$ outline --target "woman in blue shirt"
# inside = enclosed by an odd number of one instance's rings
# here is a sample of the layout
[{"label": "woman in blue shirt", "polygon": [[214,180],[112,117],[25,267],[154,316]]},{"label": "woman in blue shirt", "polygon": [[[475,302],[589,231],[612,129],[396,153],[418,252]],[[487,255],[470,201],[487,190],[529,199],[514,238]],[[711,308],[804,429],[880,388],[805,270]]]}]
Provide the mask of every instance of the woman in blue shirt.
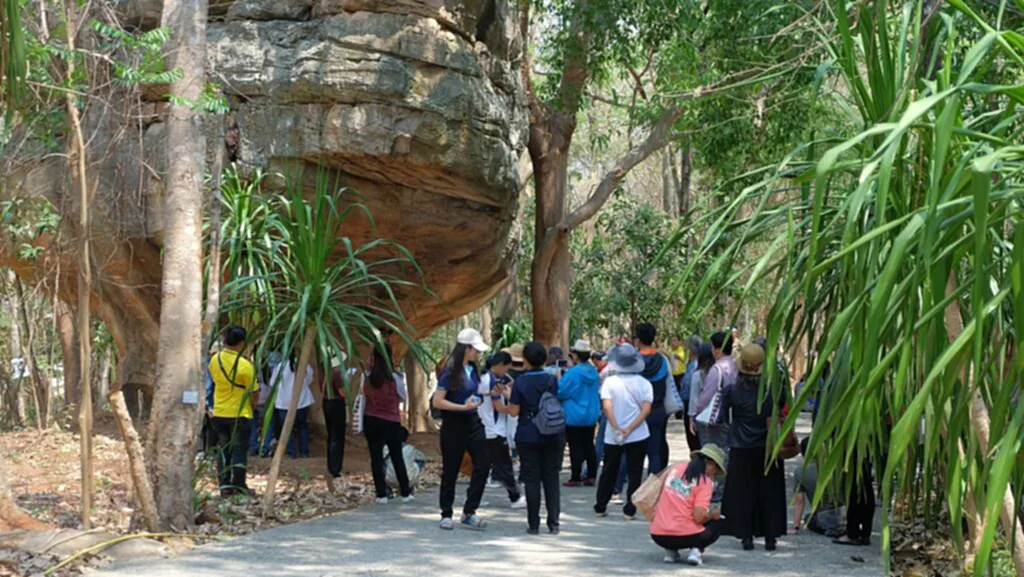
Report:
[{"label": "woman in blue shirt", "polygon": [[463,455],[468,451],[473,462],[473,470],[460,523],[467,528],[484,529],[487,523],[476,515],[485,487],[490,467],[485,431],[477,410],[482,401],[479,395],[480,377],[475,364],[479,354],[490,349],[476,329],[466,328],[458,334],[457,343],[438,379],[438,385],[431,404],[442,413],[440,440],[443,467],[440,487],[441,529],[450,530],[454,527],[452,518],[456,484]]},{"label": "woman in blue shirt", "polygon": [[539,534],[541,490],[542,484],[547,512],[547,526],[551,534],[559,534],[560,501],[559,474],[564,452],[565,434],[542,435],[533,421],[539,407],[541,396],[548,391],[558,396],[558,383],[556,378],[543,369],[548,354],[543,345],[532,341],[523,348],[528,371],[515,380],[508,406],[508,414],[519,419],[515,438],[521,461],[521,479],[525,487],[528,521],[528,534],[534,535]]}]

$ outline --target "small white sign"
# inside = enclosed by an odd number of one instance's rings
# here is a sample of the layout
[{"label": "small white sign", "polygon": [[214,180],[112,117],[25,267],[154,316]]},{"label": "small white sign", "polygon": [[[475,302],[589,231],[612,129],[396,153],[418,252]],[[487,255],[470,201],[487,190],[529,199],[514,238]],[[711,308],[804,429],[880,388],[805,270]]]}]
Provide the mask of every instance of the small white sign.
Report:
[{"label": "small white sign", "polygon": [[182,403],[188,405],[197,405],[199,402],[199,395],[198,391],[184,391],[182,399]]}]

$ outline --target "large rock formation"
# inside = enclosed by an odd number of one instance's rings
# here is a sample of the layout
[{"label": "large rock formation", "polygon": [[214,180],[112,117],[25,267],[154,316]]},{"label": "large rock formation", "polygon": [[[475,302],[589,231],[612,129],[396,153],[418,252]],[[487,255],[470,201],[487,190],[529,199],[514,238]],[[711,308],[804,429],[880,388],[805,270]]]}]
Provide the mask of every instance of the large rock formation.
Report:
[{"label": "large rock formation", "polygon": [[[312,174],[318,165],[330,170],[362,195],[375,220],[377,235],[397,240],[413,252],[438,300],[421,290],[403,293],[402,306],[421,335],[485,302],[503,286],[512,256],[508,239],[520,187],[518,160],[525,145],[528,118],[517,66],[523,49],[513,0],[211,0],[211,22],[208,34],[209,80],[220,84],[232,103],[229,156],[244,168]],[[103,104],[93,104],[87,116],[90,134],[110,135],[106,154],[90,159],[92,173],[99,176],[93,231],[97,282],[92,298],[99,317],[108,325],[121,351],[122,383],[146,386],[153,384],[159,307],[163,147],[162,90],[143,91],[142,122],[133,127],[137,136],[124,137],[124,115],[100,114]],[[71,220],[77,209],[62,160],[24,165],[17,173],[21,190],[41,194]],[[146,28],[158,25],[160,4],[151,0],[115,0],[128,25]],[[64,257],[56,290],[73,305],[76,270],[71,259]],[[52,263],[19,261],[8,250],[3,259],[25,275],[53,272]],[[345,233],[362,242],[374,234],[367,222],[352,222]],[[108,143],[101,135],[93,147]]]}]

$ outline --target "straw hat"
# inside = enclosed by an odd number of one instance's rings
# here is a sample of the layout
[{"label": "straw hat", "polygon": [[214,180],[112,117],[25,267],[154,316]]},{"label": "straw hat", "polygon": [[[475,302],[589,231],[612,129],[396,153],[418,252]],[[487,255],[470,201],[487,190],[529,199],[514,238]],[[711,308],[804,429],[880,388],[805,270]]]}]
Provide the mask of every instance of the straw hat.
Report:
[{"label": "straw hat", "polygon": [[523,354],[524,348],[524,344],[520,343],[516,343],[502,349],[502,351],[508,353],[512,358],[513,363],[524,363],[525,361]]},{"label": "straw hat", "polygon": [[758,344],[751,343],[744,346],[739,352],[739,356],[736,363],[739,372],[745,374],[753,376],[757,376],[761,375],[763,365],[765,356],[764,349]]},{"label": "straw hat", "polygon": [[721,478],[726,476],[725,453],[717,444],[709,443],[704,445],[701,449],[691,452],[691,455],[701,455],[713,461],[718,467],[720,471],[718,477]]}]

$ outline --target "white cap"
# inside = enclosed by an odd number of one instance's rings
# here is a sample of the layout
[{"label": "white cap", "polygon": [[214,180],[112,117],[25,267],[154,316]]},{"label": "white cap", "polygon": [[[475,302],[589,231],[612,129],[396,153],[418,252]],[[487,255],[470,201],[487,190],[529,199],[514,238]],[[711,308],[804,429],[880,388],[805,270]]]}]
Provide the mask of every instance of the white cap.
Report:
[{"label": "white cap", "polygon": [[486,352],[490,347],[484,341],[480,333],[475,329],[467,328],[459,331],[457,338],[457,343],[471,346],[480,352]]},{"label": "white cap", "polygon": [[587,353],[591,352],[591,347],[589,341],[583,339],[579,339],[570,347],[570,351],[576,352]]}]

